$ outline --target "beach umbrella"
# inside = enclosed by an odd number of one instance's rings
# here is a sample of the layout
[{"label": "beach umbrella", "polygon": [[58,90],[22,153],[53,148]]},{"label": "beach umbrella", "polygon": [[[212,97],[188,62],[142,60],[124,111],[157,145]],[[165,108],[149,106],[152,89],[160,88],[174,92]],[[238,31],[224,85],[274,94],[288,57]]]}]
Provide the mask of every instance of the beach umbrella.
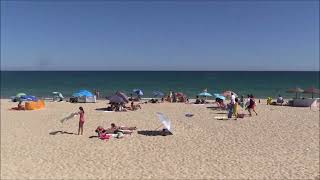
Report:
[{"label": "beach umbrella", "polygon": [[140,89],[133,89],[133,92],[140,96],[143,96],[144,95],[142,90]]},{"label": "beach umbrella", "polygon": [[163,97],[164,95],[164,93],[159,91],[153,91],[154,98],[155,97]]},{"label": "beach umbrella", "polygon": [[109,103],[116,103],[120,104],[121,103],[125,103],[124,99],[121,97],[117,95],[113,95],[109,97],[106,98],[111,102]]},{"label": "beach umbrella", "polygon": [[231,91],[225,91],[224,93],[223,91],[223,96],[226,97],[231,97],[231,93],[233,93],[237,98],[237,94],[235,92]]},{"label": "beach umbrella", "polygon": [[11,97],[12,101],[16,102],[17,101],[21,101],[20,97],[22,96],[26,96],[26,94],[24,93],[17,93],[16,95]]},{"label": "beach umbrella", "polygon": [[316,94],[320,94],[320,90],[314,87],[311,87],[309,88],[305,90],[304,90],[303,94],[304,93],[312,94],[312,99],[313,97],[313,95]]},{"label": "beach umbrella", "polygon": [[129,101],[129,99],[126,94],[123,93],[119,91],[118,92],[117,90],[116,95],[120,97],[125,101],[123,102],[128,103]]},{"label": "beach umbrella", "polygon": [[297,96],[299,92],[300,93],[304,92],[304,90],[298,87],[294,88],[292,88],[287,90],[288,93],[296,93],[296,98],[299,97]]},{"label": "beach umbrella", "polygon": [[63,93],[57,92],[52,92],[53,95],[58,96],[61,98],[64,98],[62,94]]},{"label": "beach umbrella", "polygon": [[177,95],[175,96],[180,97],[185,97],[185,95],[183,93],[179,92],[175,94]]},{"label": "beach umbrella", "polygon": [[17,92],[16,97],[19,98],[22,96],[26,96],[26,94],[24,93],[18,93]]},{"label": "beach umbrella", "polygon": [[213,96],[209,93],[207,92],[203,92],[197,95],[199,95],[200,96],[211,97]]},{"label": "beach umbrella", "polygon": [[169,118],[164,114],[160,112],[158,112],[156,113],[160,121],[169,132],[171,129],[171,122]]},{"label": "beach umbrella", "polygon": [[219,98],[220,99],[225,100],[225,97],[224,96],[217,93],[214,94],[215,98]]},{"label": "beach umbrella", "polygon": [[19,101],[38,101],[38,100],[35,96],[27,95],[25,96],[21,96],[19,99]]}]

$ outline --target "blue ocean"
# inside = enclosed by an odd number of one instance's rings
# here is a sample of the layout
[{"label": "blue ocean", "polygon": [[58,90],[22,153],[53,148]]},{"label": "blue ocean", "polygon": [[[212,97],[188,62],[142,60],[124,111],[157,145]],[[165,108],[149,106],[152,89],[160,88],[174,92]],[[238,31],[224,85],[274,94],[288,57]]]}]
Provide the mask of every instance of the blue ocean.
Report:
[{"label": "blue ocean", "polygon": [[[211,93],[220,93],[226,90],[231,90],[240,95],[252,94],[259,98],[274,97],[280,94],[286,98],[292,97],[295,95],[286,93],[286,89],[297,87],[304,89],[313,86],[319,89],[319,71],[309,72],[287,72],[278,72],[228,71],[1,71],[1,98],[8,98],[20,92],[39,97],[51,97],[53,91],[57,91],[62,92],[64,96],[71,96],[71,94],[80,89],[86,89],[92,91],[98,88],[102,97],[110,95],[119,90],[128,94],[132,93],[133,89],[138,88],[144,91],[144,97],[152,97],[152,91],[161,91],[165,93],[171,90],[177,92],[183,92],[192,99],[206,88]],[[303,94],[304,98],[310,96]]]}]

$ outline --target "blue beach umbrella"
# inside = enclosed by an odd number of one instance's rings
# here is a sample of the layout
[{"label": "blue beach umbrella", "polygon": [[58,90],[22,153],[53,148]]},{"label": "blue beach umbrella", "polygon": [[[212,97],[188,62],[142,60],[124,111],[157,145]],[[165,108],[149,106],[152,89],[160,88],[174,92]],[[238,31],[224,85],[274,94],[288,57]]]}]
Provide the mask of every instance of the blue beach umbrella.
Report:
[{"label": "blue beach umbrella", "polygon": [[133,89],[133,92],[140,96],[143,96],[144,95],[142,90],[140,89]]},{"label": "blue beach umbrella", "polygon": [[19,101],[38,101],[38,100],[35,96],[27,95],[25,96],[21,96],[19,99]]},{"label": "blue beach umbrella", "polygon": [[220,99],[225,100],[225,97],[224,96],[217,93],[214,94],[215,98],[219,98]]},{"label": "blue beach umbrella", "polygon": [[212,95],[211,94],[206,92],[201,92],[203,93],[198,94],[199,96],[212,97]]}]

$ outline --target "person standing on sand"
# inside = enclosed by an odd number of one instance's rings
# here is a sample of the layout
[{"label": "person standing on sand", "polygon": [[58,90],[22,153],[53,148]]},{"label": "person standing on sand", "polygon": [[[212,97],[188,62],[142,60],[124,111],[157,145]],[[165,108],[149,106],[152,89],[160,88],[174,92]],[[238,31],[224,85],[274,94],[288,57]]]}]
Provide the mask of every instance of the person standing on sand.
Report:
[{"label": "person standing on sand", "polygon": [[83,130],[84,120],[85,122],[84,117],[84,111],[83,107],[79,107],[79,109],[80,111],[74,114],[79,114],[80,115],[79,120],[79,121],[78,135],[80,135],[80,131],[82,136],[83,134]]},{"label": "person standing on sand", "polygon": [[235,103],[235,96],[232,92],[231,94],[231,104],[234,105]]},{"label": "person standing on sand", "polygon": [[237,120],[238,115],[238,111],[239,107],[238,98],[235,98],[235,104],[233,106],[233,115],[235,116],[235,120]]},{"label": "person standing on sand", "polygon": [[100,95],[100,92],[96,89],[94,89],[94,93],[96,97],[96,99],[98,99]]},{"label": "person standing on sand", "polygon": [[240,101],[240,105],[243,109],[244,107],[244,97],[245,96],[241,95]]}]

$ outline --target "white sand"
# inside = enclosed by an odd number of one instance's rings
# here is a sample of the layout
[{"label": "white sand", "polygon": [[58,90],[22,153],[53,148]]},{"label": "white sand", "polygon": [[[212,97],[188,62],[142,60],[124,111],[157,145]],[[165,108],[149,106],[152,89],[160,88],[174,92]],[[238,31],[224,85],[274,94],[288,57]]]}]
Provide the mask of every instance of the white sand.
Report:
[{"label": "white sand", "polygon": [[[104,100],[94,104],[79,104],[48,102],[46,109],[34,111],[9,111],[8,109],[17,105],[6,100],[1,100],[1,179],[89,179],[231,179],[285,179],[313,179],[319,176],[319,111],[312,111],[308,108],[301,108],[274,106],[270,106],[259,104],[257,108],[258,116],[236,120],[215,120],[214,116],[226,116],[225,112],[206,108],[210,105],[196,106],[188,104],[169,103],[157,104],[143,104],[142,109],[134,112],[110,113],[94,110],[106,106]],[[147,136],[134,132],[132,136],[122,139],[112,139],[106,142],[89,136],[96,135],[94,131],[99,124],[107,128],[113,121],[116,125],[138,126],[138,131],[145,130],[153,130],[161,125],[155,113],[159,111],[166,114],[172,121],[173,135],[169,136]],[[84,135],[62,134],[50,135],[49,132],[62,131],[77,133],[78,116],[61,125],[60,120],[69,113],[77,111],[79,106],[84,106],[86,121],[84,127]],[[194,113],[193,118],[185,117],[185,113]]]}]

